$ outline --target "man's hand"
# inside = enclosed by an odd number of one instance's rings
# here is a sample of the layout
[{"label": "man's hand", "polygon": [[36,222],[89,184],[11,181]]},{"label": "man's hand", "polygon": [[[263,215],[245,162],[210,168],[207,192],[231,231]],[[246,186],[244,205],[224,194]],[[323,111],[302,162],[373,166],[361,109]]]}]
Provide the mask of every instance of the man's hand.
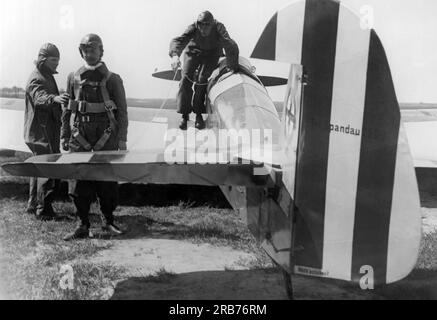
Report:
[{"label": "man's hand", "polygon": [[64,151],[69,151],[69,143],[67,139],[61,139],[61,146]]},{"label": "man's hand", "polygon": [[127,146],[126,141],[122,141],[120,140],[118,144],[118,149],[121,150],[127,150]]},{"label": "man's hand", "polygon": [[178,56],[176,55],[175,54],[172,58],[171,65],[172,68],[175,72],[180,66],[180,60]]},{"label": "man's hand", "polygon": [[63,104],[67,104],[70,98],[70,95],[68,93],[64,93],[60,95],[55,97],[54,100],[55,103]]}]

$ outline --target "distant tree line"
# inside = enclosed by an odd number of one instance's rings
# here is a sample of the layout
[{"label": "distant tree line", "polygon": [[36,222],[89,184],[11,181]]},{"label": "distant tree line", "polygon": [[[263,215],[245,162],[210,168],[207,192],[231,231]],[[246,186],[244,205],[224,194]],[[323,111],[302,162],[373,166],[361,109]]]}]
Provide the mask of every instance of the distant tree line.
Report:
[{"label": "distant tree line", "polygon": [[17,98],[24,99],[25,95],[25,90],[22,88],[15,86],[14,86],[10,88],[6,87],[0,88],[0,97],[13,98]]},{"label": "distant tree line", "polygon": [[[14,86],[10,88],[6,87],[0,88],[0,97],[6,98],[10,98],[23,99],[25,98],[25,89],[24,89],[20,87]],[[62,87],[60,90],[60,93],[66,92],[65,91]]]}]

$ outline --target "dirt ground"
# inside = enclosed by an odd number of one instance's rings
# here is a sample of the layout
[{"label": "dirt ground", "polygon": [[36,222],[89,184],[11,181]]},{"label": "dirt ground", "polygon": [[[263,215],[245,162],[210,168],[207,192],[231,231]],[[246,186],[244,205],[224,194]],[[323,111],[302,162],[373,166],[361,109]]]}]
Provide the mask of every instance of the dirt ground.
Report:
[{"label": "dirt ground", "polygon": [[[108,263],[127,269],[126,277],[107,289],[106,299],[127,299],[164,300],[168,299],[219,300],[224,299],[237,300],[241,299],[256,300],[288,300],[282,273],[277,268],[258,269],[248,268],[256,257],[246,252],[226,247],[214,246],[207,244],[196,244],[188,241],[168,239],[164,237],[114,240],[110,249],[100,251],[89,262],[97,264]],[[407,278],[394,284],[371,290],[361,290],[358,285],[340,281],[299,276],[293,276],[294,299],[409,299],[422,298],[437,299],[437,273],[414,272]],[[423,225],[425,234],[437,230],[437,209],[423,208]]]}]

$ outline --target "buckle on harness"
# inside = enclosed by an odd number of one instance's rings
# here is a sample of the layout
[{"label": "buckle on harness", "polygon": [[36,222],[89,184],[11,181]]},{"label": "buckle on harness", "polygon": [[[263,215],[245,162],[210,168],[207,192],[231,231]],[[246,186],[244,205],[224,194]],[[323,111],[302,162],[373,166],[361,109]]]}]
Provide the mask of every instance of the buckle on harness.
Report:
[{"label": "buckle on harness", "polygon": [[86,112],[86,102],[84,101],[79,101],[78,110],[79,112],[84,113]]},{"label": "buckle on harness", "polygon": [[105,109],[107,112],[114,110],[114,108],[112,104],[110,103],[106,103],[106,102],[104,103]]},{"label": "buckle on harness", "polygon": [[80,118],[81,122],[91,122],[91,119],[89,115],[83,115],[85,116],[80,116],[81,120]]}]

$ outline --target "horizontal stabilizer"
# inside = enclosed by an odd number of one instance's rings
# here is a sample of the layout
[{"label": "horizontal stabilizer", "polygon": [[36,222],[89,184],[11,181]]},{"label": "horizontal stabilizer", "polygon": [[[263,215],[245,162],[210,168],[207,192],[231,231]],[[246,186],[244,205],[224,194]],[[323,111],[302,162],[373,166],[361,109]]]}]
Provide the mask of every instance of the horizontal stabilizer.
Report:
[{"label": "horizontal stabilizer", "polygon": [[[280,77],[271,76],[257,75],[257,76],[263,84],[265,87],[274,86],[284,85],[287,83],[287,79]],[[175,72],[172,70],[168,70],[156,72],[152,74],[153,77],[166,80],[171,80],[180,81],[181,77],[181,71],[180,68],[177,72],[177,73],[175,77]]]},{"label": "horizontal stabilizer", "polygon": [[168,163],[164,161],[164,155],[154,152],[101,151],[92,153],[73,153],[44,155],[32,157],[21,163],[8,163],[1,166],[7,173],[17,176],[24,176],[47,177],[57,179],[66,179],[112,181],[139,183],[205,185],[211,186],[216,185],[257,186],[261,185],[272,186],[274,182],[267,171],[263,174],[258,170],[264,166],[262,164],[246,163],[220,163],[216,164],[182,163]]}]

